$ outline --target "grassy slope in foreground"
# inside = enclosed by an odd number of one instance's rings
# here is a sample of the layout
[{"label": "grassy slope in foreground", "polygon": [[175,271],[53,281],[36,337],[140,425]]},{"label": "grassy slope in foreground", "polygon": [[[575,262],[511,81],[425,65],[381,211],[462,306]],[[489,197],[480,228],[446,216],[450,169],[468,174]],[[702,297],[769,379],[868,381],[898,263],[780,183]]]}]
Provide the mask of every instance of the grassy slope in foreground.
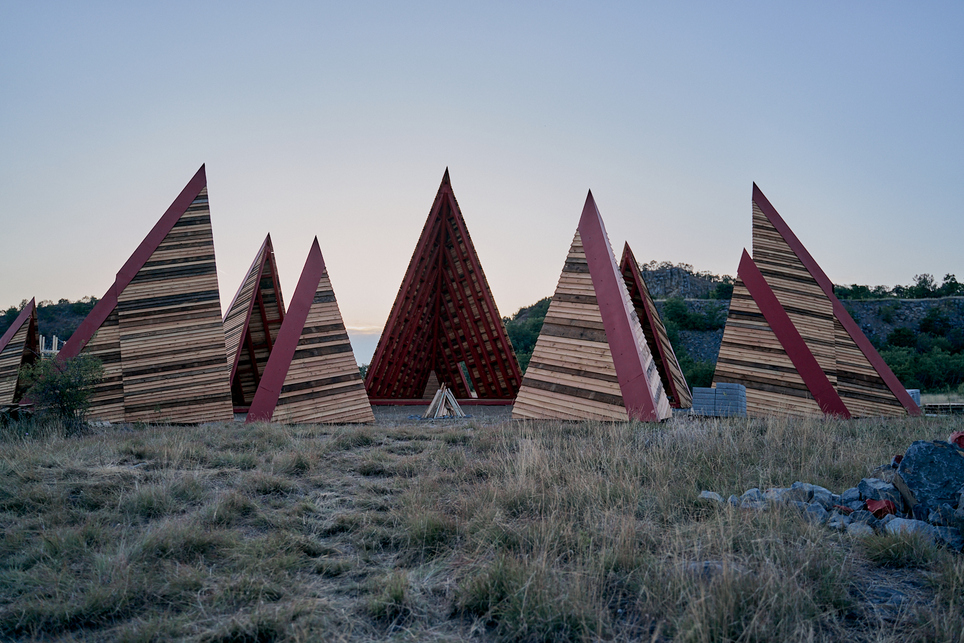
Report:
[{"label": "grassy slope in foreground", "polygon": [[279,425],[115,428],[75,439],[5,439],[0,457],[0,639],[61,638],[65,640],[363,640],[396,637],[419,640],[629,640],[961,640],[964,587],[963,557],[918,543],[874,537],[863,543],[808,524],[789,511],[750,513],[701,507],[695,499],[702,488],[725,494],[807,480],[841,492],[916,439],[942,438],[963,423],[951,418],[900,421],[676,420],[660,425],[544,424],[397,424],[358,428],[284,427]]}]

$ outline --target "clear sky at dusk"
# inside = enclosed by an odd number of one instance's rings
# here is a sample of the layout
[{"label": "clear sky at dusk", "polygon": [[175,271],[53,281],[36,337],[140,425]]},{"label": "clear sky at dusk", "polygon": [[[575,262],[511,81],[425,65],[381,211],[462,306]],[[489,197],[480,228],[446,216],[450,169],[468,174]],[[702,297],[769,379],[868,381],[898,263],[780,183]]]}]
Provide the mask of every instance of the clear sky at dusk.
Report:
[{"label": "clear sky at dusk", "polygon": [[835,283],[907,284],[916,273],[964,273],[964,4],[959,2],[493,3],[53,3],[0,1],[0,307],[36,298],[102,296],[125,260],[201,164],[206,163],[223,307],[228,305],[265,233],[272,233],[286,298],[292,293],[313,236],[318,236],[345,321],[356,334],[381,330],[446,166],[502,315],[552,294],[587,192],[591,187],[615,247],[629,240],[638,258],[692,263],[697,269],[734,274],[742,249],[750,245],[750,194],[755,181]]}]

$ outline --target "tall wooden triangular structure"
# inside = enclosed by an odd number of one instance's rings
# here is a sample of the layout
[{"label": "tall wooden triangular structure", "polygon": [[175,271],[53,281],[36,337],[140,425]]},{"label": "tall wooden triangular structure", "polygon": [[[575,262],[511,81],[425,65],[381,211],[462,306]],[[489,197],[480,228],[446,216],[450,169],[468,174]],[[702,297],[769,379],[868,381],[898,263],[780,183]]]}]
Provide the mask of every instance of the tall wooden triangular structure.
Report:
[{"label": "tall wooden triangular structure", "polygon": [[284,305],[271,238],[269,233],[256,255],[223,320],[224,325],[227,359],[231,369],[231,390],[235,413],[246,412],[254,396],[285,316]]},{"label": "tall wooden triangular structure", "polygon": [[315,237],[302,273],[247,414],[247,422],[270,421],[289,423],[361,423],[374,422],[374,417],[317,239]]},{"label": "tall wooden triangular structure", "polygon": [[481,401],[509,403],[516,397],[522,379],[516,358],[451,186],[447,168],[367,373],[366,384],[373,404],[395,404],[421,400],[433,371],[439,383],[447,385],[460,400],[476,397]]},{"label": "tall wooden triangular structure", "polygon": [[672,408],[692,408],[692,395],[676,356],[668,334],[642,276],[632,250],[627,242],[624,246],[620,267],[633,307],[640,322],[648,345],[651,349],[662,384]]},{"label": "tall wooden triangular structure", "polygon": [[16,404],[23,394],[20,379],[20,368],[33,363],[39,356],[39,336],[35,300],[31,299],[0,339],[0,406]]},{"label": "tall wooden triangular structure", "polygon": [[104,363],[105,377],[95,389],[90,414],[94,420],[195,423],[233,419],[228,365],[225,358],[225,346],[205,171],[202,166],[120,270],[115,281],[59,352],[58,359],[69,359],[83,352],[96,356]]},{"label": "tall wooden triangular structure", "polygon": [[621,272],[617,266],[603,222],[590,191],[561,275],[511,414],[514,419],[554,419],[575,420],[596,419],[616,421],[637,420],[658,421],[671,416],[671,409],[651,350],[648,345]]},{"label": "tall wooden triangular structure", "polygon": [[753,258],[745,250],[740,264],[714,378],[714,382],[737,382],[747,387],[747,411],[749,415],[785,414],[802,416],[823,414],[842,417],[919,415],[921,411],[833,293],[833,284],[755,184],[753,188]]}]

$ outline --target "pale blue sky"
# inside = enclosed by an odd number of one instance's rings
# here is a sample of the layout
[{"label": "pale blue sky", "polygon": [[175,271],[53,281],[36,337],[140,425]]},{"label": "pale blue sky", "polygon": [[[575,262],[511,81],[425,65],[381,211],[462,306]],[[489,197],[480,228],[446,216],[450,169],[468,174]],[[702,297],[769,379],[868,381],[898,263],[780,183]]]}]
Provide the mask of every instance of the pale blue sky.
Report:
[{"label": "pale blue sky", "polygon": [[223,305],[227,306],[266,231],[273,234],[285,293],[290,297],[313,236],[317,233],[346,323],[353,329],[381,329],[446,166],[501,312],[505,315],[552,293],[588,188],[592,188],[615,247],[628,238],[638,258],[689,262],[699,269],[734,274],[742,248],[750,245],[750,185],[756,181],[835,283],[906,284],[919,272],[964,274],[964,3],[833,2],[619,3],[157,3],[0,3],[0,307],[34,296],[41,300],[104,294],[119,267],[200,165],[206,162]]}]

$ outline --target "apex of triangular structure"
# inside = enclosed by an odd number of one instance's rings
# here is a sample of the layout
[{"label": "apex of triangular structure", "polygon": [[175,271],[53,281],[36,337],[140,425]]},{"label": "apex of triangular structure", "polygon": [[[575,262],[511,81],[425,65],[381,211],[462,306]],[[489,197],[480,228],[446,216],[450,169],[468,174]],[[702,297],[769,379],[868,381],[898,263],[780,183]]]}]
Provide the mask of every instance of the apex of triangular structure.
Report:
[{"label": "apex of triangular structure", "polygon": [[394,401],[421,399],[433,370],[439,382],[448,385],[459,399],[467,399],[476,394],[480,399],[499,400],[509,404],[515,396],[522,379],[518,364],[454,193],[448,182],[448,169],[426,220],[367,373],[366,384],[373,404],[390,404]]},{"label": "apex of triangular structure", "polygon": [[35,300],[31,299],[0,339],[0,405],[16,404],[23,393],[20,384],[20,374],[22,366],[32,363],[39,355],[39,341]]},{"label": "apex of triangular structure", "polygon": [[450,176],[448,167],[446,167],[443,176],[441,183],[443,185],[451,185]]},{"label": "apex of triangular structure", "polygon": [[654,367],[654,360],[634,311],[623,277],[616,264],[604,224],[590,192],[587,199],[564,266],[513,410],[513,418],[546,419],[663,420],[671,415],[668,399]]},{"label": "apex of triangular structure", "polygon": [[25,321],[34,313],[36,307],[35,298],[31,299],[20,312],[11,325],[0,339],[0,351],[3,351],[14,335],[22,326]]}]

